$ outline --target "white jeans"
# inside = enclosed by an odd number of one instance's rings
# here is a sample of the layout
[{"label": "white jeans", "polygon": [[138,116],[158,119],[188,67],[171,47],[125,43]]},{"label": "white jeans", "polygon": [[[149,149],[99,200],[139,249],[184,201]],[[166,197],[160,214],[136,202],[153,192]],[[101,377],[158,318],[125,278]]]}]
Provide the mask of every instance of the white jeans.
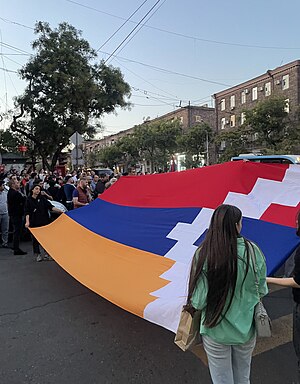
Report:
[{"label": "white jeans", "polygon": [[218,343],[211,339],[210,337],[204,335],[202,336],[204,348],[207,354],[210,373],[213,384],[250,384],[250,373],[252,353],[256,343],[256,337],[255,337],[245,344],[235,345],[226,345]]}]

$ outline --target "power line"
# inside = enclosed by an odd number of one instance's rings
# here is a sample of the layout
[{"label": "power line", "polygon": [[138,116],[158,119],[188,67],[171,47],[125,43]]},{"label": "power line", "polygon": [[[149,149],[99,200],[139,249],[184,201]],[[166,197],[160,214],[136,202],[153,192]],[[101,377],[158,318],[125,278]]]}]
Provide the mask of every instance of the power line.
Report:
[{"label": "power line", "polygon": [[30,54],[20,53],[0,53],[0,55],[7,56],[27,56]]},{"label": "power line", "polygon": [[115,62],[116,60],[121,66],[134,75],[147,83],[153,87],[161,91],[177,100],[179,99],[178,97],[173,95],[166,91],[158,87],[147,80],[139,75],[138,75],[134,72],[122,64],[115,58]]},{"label": "power line", "polygon": [[28,29],[34,30],[34,28],[32,27],[27,26],[23,24],[13,21],[11,21],[11,20],[0,17],[0,19],[7,23],[15,24],[16,25],[21,26]]},{"label": "power line", "polygon": [[[234,43],[230,42],[206,39],[194,36],[187,35],[180,33],[171,31],[164,29],[143,24],[147,28],[173,35],[178,37],[182,37],[188,39],[209,43],[224,45],[228,45],[233,46],[250,48],[265,49],[289,50],[300,50],[300,47],[292,47],[270,46],[263,46],[254,44]],[[81,7],[116,18],[124,20],[126,19],[123,17],[112,14],[80,3],[76,1],[70,0],[66,0],[67,2],[72,3]],[[137,24],[134,20],[129,22]]]},{"label": "power line", "polygon": [[2,42],[0,42],[1,45],[6,48],[9,49],[19,52],[27,54],[30,56],[31,56],[31,53],[28,52],[18,48],[6,43]]},{"label": "power line", "polygon": [[6,72],[15,73],[17,74],[19,72],[15,71],[6,69],[7,68],[0,67],[0,69]]},{"label": "power line", "polygon": [[21,66],[24,65],[10,58],[3,54],[1,56],[12,62]]},{"label": "power line", "polygon": [[161,0],[157,0],[156,2],[144,16],[139,22],[132,30],[122,41],[117,47],[109,56],[104,62],[105,65],[109,59],[114,56],[114,55],[117,51],[124,43],[132,34],[138,27],[142,22],[149,14],[157,5]]},{"label": "power line", "polygon": [[177,99],[167,97],[162,95],[158,94],[152,92],[137,88],[132,86],[131,88],[136,91],[142,92],[143,94],[144,95],[140,95],[132,94],[131,96],[143,98],[148,98],[152,96],[150,94],[152,93],[157,96],[160,96],[160,98],[168,100],[172,100],[177,101],[180,99],[176,98]]},{"label": "power line", "polygon": [[[129,59],[115,55],[119,59],[139,64],[143,66],[145,66],[161,72],[168,73],[193,79],[214,84],[230,87],[231,85],[214,81],[201,78],[194,76],[181,73],[178,72],[165,69],[155,66],[141,62]],[[100,52],[104,54],[108,54],[107,52],[101,51]]]},{"label": "power line", "polygon": [[125,21],[109,38],[95,51],[97,52],[105,46],[117,33],[131,18],[135,15],[138,11],[148,0],[145,0]]},{"label": "power line", "polygon": [[136,35],[143,27],[144,25],[145,27],[148,22],[154,15],[163,5],[166,1],[167,0],[164,0],[162,4],[150,15],[144,24],[141,24],[139,28],[134,34],[126,43],[119,51],[118,54],[120,54],[123,50]]}]

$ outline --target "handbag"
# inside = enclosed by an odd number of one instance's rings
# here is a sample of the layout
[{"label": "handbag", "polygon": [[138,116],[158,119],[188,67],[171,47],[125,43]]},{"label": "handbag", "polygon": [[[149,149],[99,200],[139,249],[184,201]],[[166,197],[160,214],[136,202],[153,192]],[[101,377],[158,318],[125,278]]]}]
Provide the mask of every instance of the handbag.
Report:
[{"label": "handbag", "polygon": [[201,343],[200,329],[201,311],[194,308],[189,304],[183,306],[178,327],[175,337],[174,342],[177,346],[183,350],[183,351],[192,350],[194,346]]},{"label": "handbag", "polygon": [[255,276],[255,282],[256,290],[258,297],[259,301],[256,305],[254,309],[254,320],[257,337],[270,337],[272,336],[271,327],[271,320],[269,317],[260,297],[259,293],[259,289],[258,274],[257,270],[255,254],[251,243],[249,248],[252,260]]}]

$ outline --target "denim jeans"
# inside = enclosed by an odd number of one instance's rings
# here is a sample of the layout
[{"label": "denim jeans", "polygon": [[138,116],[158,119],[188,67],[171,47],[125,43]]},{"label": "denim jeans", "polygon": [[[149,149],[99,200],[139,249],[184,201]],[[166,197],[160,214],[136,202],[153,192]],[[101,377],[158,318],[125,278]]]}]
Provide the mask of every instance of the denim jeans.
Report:
[{"label": "denim jeans", "polygon": [[40,254],[40,246],[38,240],[33,236],[35,235],[31,235],[32,238],[33,252],[35,255]]},{"label": "denim jeans", "polygon": [[250,373],[252,353],[256,343],[256,336],[245,344],[235,345],[226,345],[218,343],[211,339],[210,337],[204,335],[202,336],[204,348],[207,354],[210,373],[213,384],[250,384]]},{"label": "denim jeans", "polygon": [[2,237],[2,244],[7,246],[8,242],[8,237],[9,223],[9,219],[8,214],[0,214],[0,222]]},{"label": "denim jeans", "polygon": [[296,303],[294,304],[293,315],[293,342],[294,348],[298,361],[298,383],[300,383],[300,304]]}]

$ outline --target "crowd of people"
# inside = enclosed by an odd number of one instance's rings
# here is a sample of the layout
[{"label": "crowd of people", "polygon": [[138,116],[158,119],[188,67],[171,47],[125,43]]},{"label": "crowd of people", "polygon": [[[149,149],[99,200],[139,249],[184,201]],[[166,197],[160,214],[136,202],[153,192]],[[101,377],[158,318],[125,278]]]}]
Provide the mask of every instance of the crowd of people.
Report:
[{"label": "crowd of people", "polygon": [[[49,224],[58,215],[63,212],[68,210],[77,209],[88,204],[100,195],[120,178],[120,174],[114,175],[110,175],[103,173],[99,175],[92,171],[70,172],[64,177],[55,172],[46,172],[43,170],[28,173],[24,171],[20,173],[14,170],[10,172],[0,175],[0,223],[2,239],[2,248],[8,248],[8,240],[9,228],[11,228],[13,234],[12,245],[14,255],[24,255],[28,253],[20,248],[20,243],[22,235],[26,229],[38,227]],[[32,234],[32,239],[33,251],[36,261],[49,260],[52,258],[40,246],[38,242]],[[55,216],[50,214],[53,212],[57,215]]]},{"label": "crowd of people", "polygon": [[[298,376],[300,380],[300,246],[296,251],[294,272],[291,278],[267,278],[265,258],[258,246],[241,235],[242,223],[242,213],[237,207],[230,205],[221,205],[214,212],[205,238],[194,255],[188,289],[188,300],[195,309],[201,310],[200,332],[208,359],[208,363],[212,382],[216,384],[249,384],[252,353],[256,342],[256,336],[253,319],[254,306],[268,291],[267,282],[292,287],[295,301],[293,341],[299,364]],[[2,237],[2,247],[8,248],[8,230],[10,222],[13,230],[13,250],[15,255],[23,255],[27,253],[20,248],[20,240],[23,228],[33,228],[47,225],[51,220],[50,211],[60,214],[64,210],[53,205],[51,201],[59,202],[65,210],[77,209],[90,203],[119,179],[120,175],[97,174],[93,171],[77,172],[70,172],[65,177],[51,172],[47,173],[42,171],[20,174],[16,172],[0,176],[0,221]],[[37,262],[52,259],[46,252],[42,252],[39,242],[32,236],[33,252]],[[296,234],[300,237],[300,211],[296,221]],[[255,287],[255,274],[259,285]],[[252,251],[255,261],[251,260]]]}]

